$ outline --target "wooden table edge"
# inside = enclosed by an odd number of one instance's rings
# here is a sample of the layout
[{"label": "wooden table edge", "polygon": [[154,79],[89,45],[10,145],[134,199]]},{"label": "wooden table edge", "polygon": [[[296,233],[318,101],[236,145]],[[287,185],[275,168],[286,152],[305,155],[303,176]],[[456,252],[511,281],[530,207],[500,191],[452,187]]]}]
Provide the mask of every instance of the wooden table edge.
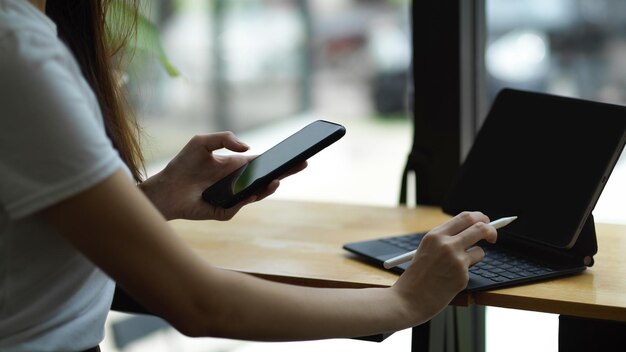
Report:
[{"label": "wooden table edge", "polygon": [[475,292],[473,295],[473,300],[475,304],[491,307],[496,307],[539,312],[588,318],[626,322],[626,307],[617,307],[576,302],[569,302],[551,299],[530,297],[516,297],[513,303],[510,296],[501,296],[488,291],[483,292]]}]

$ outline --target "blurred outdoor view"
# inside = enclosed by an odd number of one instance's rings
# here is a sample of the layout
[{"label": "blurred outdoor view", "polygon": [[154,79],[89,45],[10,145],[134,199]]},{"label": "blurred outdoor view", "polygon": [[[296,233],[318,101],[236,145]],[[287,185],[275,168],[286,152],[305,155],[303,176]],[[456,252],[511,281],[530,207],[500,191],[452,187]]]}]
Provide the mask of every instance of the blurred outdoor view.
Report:
[{"label": "blurred outdoor view", "polygon": [[[487,10],[487,43],[485,57],[488,96],[493,97],[502,87],[513,87],[622,105],[626,104],[626,0],[486,0]],[[558,350],[558,315],[493,308],[487,308],[487,350],[491,352],[504,351],[537,351],[554,352]],[[626,159],[622,156],[605,187],[593,213],[596,222],[609,222],[626,223],[625,201],[626,195]],[[524,336],[533,336],[533,340],[521,337],[512,331],[524,331]],[[563,126],[563,133],[567,133],[567,126]]]},{"label": "blurred outdoor view", "polygon": [[[128,76],[128,84],[145,133],[144,145],[150,173],[157,171],[195,134],[231,130],[252,147],[251,154],[260,153],[315,119],[324,119],[344,124],[348,131],[347,136],[330,149],[313,158],[307,172],[287,181],[276,196],[309,198],[312,190],[319,200],[339,199],[343,201],[377,203],[381,196],[389,206],[397,203],[402,167],[410,145],[411,129],[406,108],[407,71],[410,63],[409,10],[406,0],[368,1],[336,0],[297,1],[289,0],[256,1],[252,0],[228,1],[181,0],[173,1],[152,1],[146,12],[158,28],[165,52],[182,76],[175,78],[169,77],[156,58],[138,51]],[[377,182],[365,188],[353,182],[357,178]],[[305,186],[311,178],[315,179],[316,188]]]},{"label": "blurred outdoor view", "polygon": [[264,1],[226,1],[181,0],[177,1],[155,1],[150,3],[149,16],[159,29],[164,48],[171,62],[182,73],[180,78],[169,77],[154,57],[137,52],[127,81],[141,122],[145,129],[148,162],[157,164],[169,159],[193,134],[230,129],[239,135],[303,116],[336,120],[368,118],[407,124],[404,92],[410,58],[410,40],[408,36],[408,11],[401,1],[292,1],[286,0]]},{"label": "blurred outdoor view", "polygon": [[[127,75],[127,83],[145,135],[143,142],[150,174],[159,171],[194,134],[231,130],[252,147],[251,153],[260,153],[314,119],[326,119],[346,125],[347,133],[343,139],[311,159],[308,170],[284,181],[273,198],[345,202],[391,206],[397,204],[401,173],[412,142],[412,123],[406,106],[411,54],[410,0],[156,0],[148,2],[144,12],[156,26],[165,51],[173,66],[181,72],[180,77],[170,77],[156,58],[138,51]],[[626,105],[626,0],[485,0],[487,9],[485,67],[487,85],[484,89],[490,99],[503,87],[513,87]],[[380,344],[349,340],[337,340],[282,344],[261,344],[211,339],[187,340],[170,329],[154,328],[156,332],[124,339],[116,328],[129,320],[124,315],[112,314],[103,348],[107,351],[364,351],[409,351],[409,331],[398,333]],[[489,308],[487,312],[487,351],[557,351],[558,319],[554,315]],[[626,163],[620,162],[609,181],[594,213],[597,221],[626,222],[623,201],[626,197]],[[520,340],[513,327],[524,329],[524,336],[535,335],[533,340]],[[415,55],[438,55],[417,50]],[[420,11],[420,2],[416,1],[414,11]]]},{"label": "blurred outdoor view", "polygon": [[626,102],[626,2],[619,0],[487,0],[488,29],[488,45],[486,53],[486,67],[489,74],[489,84],[488,91],[492,94],[505,86],[583,98],[611,103],[622,104]]},{"label": "blurred outdoor view", "polygon": [[[487,91],[491,97],[502,87],[513,87],[622,105],[626,105],[626,0],[487,0],[488,35],[485,59],[488,82]],[[626,162],[623,155],[607,184],[594,212],[596,221],[626,223],[626,214],[623,210],[626,197]],[[562,132],[568,133],[565,125]]]}]

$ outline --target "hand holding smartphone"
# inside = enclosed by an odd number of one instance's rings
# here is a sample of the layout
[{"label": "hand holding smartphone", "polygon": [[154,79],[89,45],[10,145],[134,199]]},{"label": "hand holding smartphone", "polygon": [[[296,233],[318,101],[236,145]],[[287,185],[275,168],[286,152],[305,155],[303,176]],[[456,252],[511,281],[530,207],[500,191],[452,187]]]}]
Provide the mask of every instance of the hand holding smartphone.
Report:
[{"label": "hand holding smartphone", "polygon": [[344,127],[338,124],[321,120],[313,122],[247,163],[206,189],[202,194],[203,199],[213,205],[225,208],[229,208],[250,196],[263,190],[272,181],[278,178],[294,167],[305,161],[344,136],[346,131]]}]

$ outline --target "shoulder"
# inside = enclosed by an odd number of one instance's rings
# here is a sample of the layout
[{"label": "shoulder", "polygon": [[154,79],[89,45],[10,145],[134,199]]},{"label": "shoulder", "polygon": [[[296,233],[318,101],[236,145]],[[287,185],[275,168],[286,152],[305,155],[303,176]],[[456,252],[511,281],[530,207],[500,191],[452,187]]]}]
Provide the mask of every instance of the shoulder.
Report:
[{"label": "shoulder", "polygon": [[62,62],[70,59],[71,55],[57,36],[56,27],[52,21],[29,5],[26,7],[25,1],[5,0],[0,0],[0,72],[3,79],[1,83],[10,84],[17,79],[36,78],[45,65],[55,61]]},{"label": "shoulder", "polygon": [[5,116],[15,119],[19,117],[21,121],[38,119],[40,123],[43,117],[71,117],[65,110],[70,107],[78,108],[82,107],[91,110],[92,114],[98,115],[98,109],[94,97],[89,94],[90,89],[82,77],[81,70],[70,51],[57,36],[56,27],[52,21],[22,0],[0,0],[0,78],[0,98]]},{"label": "shoulder", "polygon": [[18,2],[14,0],[0,0],[0,84],[0,171],[0,202],[13,218],[36,211],[84,188],[120,167],[121,161],[105,131],[101,113],[96,99],[91,89],[82,76],[80,69],[70,52],[57,37],[54,29],[42,14],[9,14],[1,5]]}]

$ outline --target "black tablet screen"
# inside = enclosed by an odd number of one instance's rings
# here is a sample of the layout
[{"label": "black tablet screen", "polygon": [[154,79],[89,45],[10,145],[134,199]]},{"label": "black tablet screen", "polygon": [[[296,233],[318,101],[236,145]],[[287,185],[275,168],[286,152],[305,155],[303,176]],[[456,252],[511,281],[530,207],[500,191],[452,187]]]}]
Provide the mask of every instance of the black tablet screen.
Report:
[{"label": "black tablet screen", "polygon": [[462,167],[457,179],[444,203],[444,210],[451,215],[464,210],[481,210],[493,220],[505,216],[519,216],[516,221],[498,232],[520,237],[562,248],[570,248],[575,242],[580,230],[596,202],[611,171],[623,148],[626,126],[626,111],[625,107],[507,89],[498,95]]}]

